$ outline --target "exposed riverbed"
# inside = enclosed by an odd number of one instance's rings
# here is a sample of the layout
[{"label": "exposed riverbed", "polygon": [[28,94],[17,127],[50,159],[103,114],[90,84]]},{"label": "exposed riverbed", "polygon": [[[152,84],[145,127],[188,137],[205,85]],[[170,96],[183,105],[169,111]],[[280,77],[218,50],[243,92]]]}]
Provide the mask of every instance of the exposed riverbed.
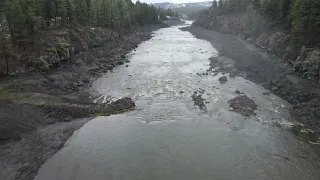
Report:
[{"label": "exposed riverbed", "polygon": [[[128,67],[121,66],[97,80],[93,85],[93,91],[102,95],[95,99],[97,103],[105,102],[129,96],[136,102],[136,110],[125,114],[106,117],[99,117],[89,122],[82,128],[75,132],[62,149],[43,165],[35,179],[61,180],[74,179],[80,180],[95,179],[138,179],[142,180],[173,179],[244,179],[300,179],[317,180],[320,176],[320,165],[319,158],[311,145],[294,136],[289,129],[296,122],[289,114],[291,107],[289,103],[274,95],[265,95],[266,89],[241,77],[230,78],[222,85],[218,80],[222,75],[208,70],[210,57],[219,56],[219,52],[206,41],[195,38],[188,32],[179,30],[179,26],[164,28],[154,32],[154,37],[143,43],[136,49],[127,55],[131,62]],[[258,107],[253,116],[245,117],[235,112],[229,107],[228,100],[237,96],[236,89],[255,101]],[[203,98],[203,105],[199,106],[193,100],[192,96],[195,92]]]}]

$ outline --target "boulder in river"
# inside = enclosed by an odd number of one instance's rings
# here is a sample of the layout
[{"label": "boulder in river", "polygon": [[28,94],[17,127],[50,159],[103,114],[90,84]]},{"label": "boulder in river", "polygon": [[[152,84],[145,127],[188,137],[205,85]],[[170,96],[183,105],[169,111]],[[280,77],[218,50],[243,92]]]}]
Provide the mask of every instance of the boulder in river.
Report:
[{"label": "boulder in river", "polygon": [[111,65],[107,65],[105,66],[107,70],[113,70],[113,66]]},{"label": "boulder in river", "polygon": [[218,79],[221,84],[223,84],[227,82],[228,80],[226,76],[223,76]]},{"label": "boulder in river", "polygon": [[269,95],[267,96],[271,95],[270,92],[264,92],[263,95]]},{"label": "boulder in river", "polygon": [[119,65],[123,65],[125,63],[123,61],[119,61],[117,62]]},{"label": "boulder in river", "polygon": [[193,103],[194,101],[194,106],[198,106],[200,110],[204,111],[205,113],[207,110],[207,109],[204,102],[205,99],[202,98],[203,93],[204,95],[204,90],[202,89],[198,89],[200,90],[195,91],[193,95],[191,96],[192,98]]},{"label": "boulder in river", "polygon": [[245,95],[240,95],[228,101],[228,102],[235,112],[239,113],[244,116],[249,117],[252,115],[255,115],[254,111],[257,110],[257,105],[252,99]]}]

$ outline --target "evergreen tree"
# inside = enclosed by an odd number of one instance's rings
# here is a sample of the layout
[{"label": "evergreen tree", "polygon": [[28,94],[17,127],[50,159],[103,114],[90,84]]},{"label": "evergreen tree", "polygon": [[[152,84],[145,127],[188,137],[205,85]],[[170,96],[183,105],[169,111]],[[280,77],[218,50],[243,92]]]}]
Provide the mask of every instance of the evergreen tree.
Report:
[{"label": "evergreen tree", "polygon": [[41,12],[42,16],[44,19],[46,23],[46,26],[49,27],[51,22],[55,15],[55,9],[54,2],[51,0],[42,0],[42,10]]},{"label": "evergreen tree", "polygon": [[83,24],[85,24],[86,23],[88,19],[88,15],[87,12],[88,14],[87,4],[86,0],[74,0],[75,10],[75,14],[77,19],[76,19],[78,23]]},{"label": "evergreen tree", "polygon": [[315,38],[320,32],[320,2],[316,0],[295,0],[293,6],[292,15],[291,13],[292,19],[292,41],[294,44],[301,45],[311,45],[319,43],[320,41],[319,39]]},{"label": "evergreen tree", "polygon": [[[9,62],[8,51],[7,53],[8,49],[8,43],[6,38],[5,35],[6,34],[3,28],[1,28],[0,31],[0,48],[1,52],[0,56],[5,62],[6,70],[5,74],[9,74]],[[2,25],[4,24],[2,20],[1,25],[3,27]]]},{"label": "evergreen tree", "polygon": [[55,22],[57,26],[61,27],[66,24],[67,18],[66,20],[67,16],[65,1],[63,0],[53,0],[55,9],[55,14],[54,12],[55,16]]},{"label": "evergreen tree", "polygon": [[13,46],[26,47],[25,43],[32,42],[32,47],[35,46],[37,31],[41,30],[44,31],[50,28],[61,28],[67,26],[71,28],[75,25],[79,24],[84,25],[91,25],[109,28],[119,31],[125,28],[130,28],[134,24],[142,24],[140,25],[154,23],[159,19],[165,19],[166,14],[173,16],[177,15],[171,10],[166,11],[158,9],[151,5],[137,1],[135,5],[131,0],[4,0],[0,2],[0,19],[2,23],[5,22],[1,27],[8,30]]},{"label": "evergreen tree", "polygon": [[253,6],[256,10],[260,11],[261,5],[260,0],[253,0],[252,2]]},{"label": "evergreen tree", "polygon": [[73,3],[69,0],[64,0],[66,16],[66,20],[68,20],[69,24],[70,27],[72,23],[75,19],[75,7]]},{"label": "evergreen tree", "polygon": [[1,27],[0,32],[0,48],[1,52],[0,57],[2,57],[1,60],[2,58],[5,62],[6,68],[6,74],[9,74],[9,66],[7,49],[8,44],[9,44],[6,37],[6,32],[4,27],[5,25],[5,12],[4,14],[5,4],[7,2],[3,2],[1,3],[0,4],[0,23]]},{"label": "evergreen tree", "polygon": [[218,5],[220,9],[224,8],[224,4],[223,0],[219,0],[218,3]]},{"label": "evergreen tree", "polygon": [[218,7],[218,3],[217,0],[213,0],[212,6],[214,9]]}]

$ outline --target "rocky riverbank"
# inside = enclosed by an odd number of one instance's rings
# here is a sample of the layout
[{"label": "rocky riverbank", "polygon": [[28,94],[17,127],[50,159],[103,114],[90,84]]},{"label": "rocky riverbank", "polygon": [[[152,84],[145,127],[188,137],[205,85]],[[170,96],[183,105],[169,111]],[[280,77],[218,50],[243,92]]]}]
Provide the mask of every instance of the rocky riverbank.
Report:
[{"label": "rocky riverbank", "polygon": [[[309,133],[313,138],[315,133],[318,138],[320,131],[320,98],[319,94],[320,90],[318,87],[313,85],[311,81],[297,75],[294,71],[291,65],[274,56],[269,53],[267,53],[236,36],[225,34],[195,26],[181,28],[190,32],[198,38],[208,40],[218,51],[220,56],[210,58],[211,63],[208,71],[215,71],[219,72],[230,73],[230,77],[238,76],[242,76],[249,80],[261,85],[276,95],[283,98],[293,105],[293,109],[292,114],[297,120],[303,124],[302,128],[310,129]],[[312,140],[318,141],[317,137]]]},{"label": "rocky riverbank", "polygon": [[278,57],[292,66],[298,74],[305,78],[312,80],[313,84],[319,85],[320,65],[320,50],[316,48],[297,47],[290,44],[290,32],[281,25],[269,20],[264,17],[251,6],[243,11],[238,11],[226,13],[218,13],[214,11],[208,11],[199,15],[202,15],[195,21],[193,25],[202,27],[210,30],[238,36],[249,43],[253,44]]},{"label": "rocky riverbank", "polygon": [[37,60],[32,61],[32,68],[27,71],[21,71],[14,73],[15,77],[10,77],[2,78],[0,84],[0,153],[1,153],[0,162],[2,165],[0,169],[0,179],[33,179],[38,169],[47,159],[61,148],[65,142],[73,133],[77,129],[94,117],[99,115],[106,116],[113,114],[125,112],[134,108],[136,104],[129,98],[124,98],[116,101],[108,105],[99,104],[94,104],[93,101],[97,94],[92,94],[89,90],[92,82],[105,73],[111,73],[113,68],[130,62],[127,59],[126,54],[135,48],[142,42],[151,38],[151,32],[159,28],[169,26],[164,24],[159,24],[150,26],[137,27],[120,35],[105,29],[77,29],[81,32],[68,34],[62,33],[60,40],[58,45],[42,54]]}]

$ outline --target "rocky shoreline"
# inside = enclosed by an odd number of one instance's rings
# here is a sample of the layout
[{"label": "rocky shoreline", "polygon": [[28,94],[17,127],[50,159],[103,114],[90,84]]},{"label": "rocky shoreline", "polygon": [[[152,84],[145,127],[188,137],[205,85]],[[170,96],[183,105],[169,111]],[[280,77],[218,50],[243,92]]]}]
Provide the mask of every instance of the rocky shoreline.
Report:
[{"label": "rocky shoreline", "polygon": [[198,38],[208,40],[219,52],[219,56],[210,58],[210,70],[215,70],[226,73],[230,73],[230,77],[238,76],[242,76],[251,81],[261,85],[267,89],[272,93],[286,100],[293,105],[292,115],[302,124],[300,129],[304,128],[309,129],[308,132],[313,138],[313,140],[318,141],[319,139],[313,137],[319,137],[320,133],[320,93],[319,95],[320,89],[318,87],[313,85],[312,81],[308,80],[297,75],[291,65],[284,61],[243,40],[237,36],[225,34],[219,32],[207,30],[201,27],[193,26],[181,29],[188,31]]},{"label": "rocky shoreline", "polygon": [[[152,31],[164,27],[169,27],[165,23],[141,27],[137,27],[115,38],[107,38],[107,44],[105,37],[95,37],[100,44],[77,51],[77,45],[67,46],[65,56],[59,56],[58,61],[50,63],[46,60],[41,60],[39,66],[40,71],[29,72],[29,75],[23,74],[1,79],[0,84],[0,152],[1,153],[0,162],[2,166],[0,170],[0,179],[33,179],[41,165],[51,156],[60,149],[73,132],[94,117],[99,115],[108,116],[112,114],[120,113],[134,109],[135,103],[129,98],[120,99],[108,105],[98,104],[92,103],[95,96],[89,90],[92,82],[103,74],[112,72],[112,69],[117,66],[123,65],[130,62],[126,59],[126,54],[138,46],[138,44],[151,38]],[[89,43],[87,39],[82,39],[82,47]],[[106,30],[98,30],[104,32],[100,35],[105,35]],[[52,61],[46,54],[42,59],[45,57]]]},{"label": "rocky shoreline", "polygon": [[258,47],[282,59],[287,63],[291,65],[298,74],[303,77],[312,80],[313,85],[320,85],[320,50],[316,47],[309,47],[292,45],[290,41],[290,31],[280,24],[278,24],[266,18],[258,12],[250,5],[245,11],[222,13],[218,13],[211,11],[201,15],[194,23],[193,25],[202,27],[210,30],[234,35],[239,37],[245,41]]}]

